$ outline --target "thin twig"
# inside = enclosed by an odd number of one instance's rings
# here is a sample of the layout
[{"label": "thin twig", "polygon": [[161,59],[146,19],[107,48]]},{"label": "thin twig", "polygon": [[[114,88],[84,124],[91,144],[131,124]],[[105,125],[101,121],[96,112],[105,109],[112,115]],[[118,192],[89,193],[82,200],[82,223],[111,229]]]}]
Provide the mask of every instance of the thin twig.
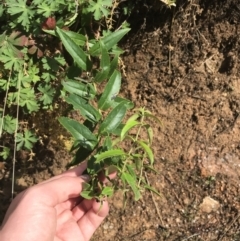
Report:
[{"label": "thin twig", "polygon": [[183,239],[182,241],[185,241],[190,239],[194,237],[199,235],[199,233],[195,233],[197,234],[194,234],[188,237]]},{"label": "thin twig", "polygon": [[[159,218],[161,222],[161,226],[164,227],[165,227],[163,223],[162,217],[160,213],[159,209],[153,195],[153,193],[150,189],[151,196],[156,210]],[[146,171],[145,173],[145,177],[148,185],[150,186],[149,180],[148,179]]]},{"label": "thin twig", "polygon": [[15,179],[15,174],[16,158],[17,141],[18,122],[19,118],[19,104],[20,98],[21,82],[21,77],[22,73],[23,72],[19,71],[18,78],[18,87],[17,104],[17,108],[16,119],[16,123],[14,135],[15,136],[14,141],[14,146],[13,159],[13,163],[12,180],[12,200],[14,195]]},{"label": "thin twig", "polygon": [[0,127],[0,138],[2,135],[3,127],[5,114],[7,102],[7,98],[9,90],[9,88],[11,77],[12,72],[10,71],[8,80],[6,89],[6,93],[4,101],[4,105],[3,110],[2,119]]},{"label": "thin twig", "polygon": [[232,226],[240,217],[240,214],[238,214],[233,220],[230,224],[224,231],[223,235],[220,237],[218,241],[221,241]]}]

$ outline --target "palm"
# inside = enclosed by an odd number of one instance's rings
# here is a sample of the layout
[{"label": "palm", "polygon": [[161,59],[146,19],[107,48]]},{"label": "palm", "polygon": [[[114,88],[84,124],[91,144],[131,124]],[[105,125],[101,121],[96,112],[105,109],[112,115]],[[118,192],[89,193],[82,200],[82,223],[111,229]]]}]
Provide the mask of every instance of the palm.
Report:
[{"label": "palm", "polygon": [[[81,165],[62,174],[28,189],[17,196],[10,205],[2,225],[0,228],[0,241],[7,241],[23,240],[28,241],[70,241],[75,240],[88,241],[96,229],[107,215],[109,210],[108,203],[104,201],[100,204],[94,200],[87,200],[80,198],[79,194],[82,192],[82,182],[84,181],[84,177],[80,176],[86,168],[86,163],[82,163]],[[12,231],[14,226],[14,232]]]}]

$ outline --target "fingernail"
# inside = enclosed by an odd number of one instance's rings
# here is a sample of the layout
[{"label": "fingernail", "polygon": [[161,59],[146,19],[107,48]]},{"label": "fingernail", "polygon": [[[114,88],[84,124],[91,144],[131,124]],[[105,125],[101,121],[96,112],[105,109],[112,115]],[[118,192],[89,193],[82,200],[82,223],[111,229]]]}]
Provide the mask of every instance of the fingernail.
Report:
[{"label": "fingernail", "polygon": [[88,182],[92,179],[91,178],[89,175],[85,174],[83,175],[81,175],[80,178],[86,182]]}]

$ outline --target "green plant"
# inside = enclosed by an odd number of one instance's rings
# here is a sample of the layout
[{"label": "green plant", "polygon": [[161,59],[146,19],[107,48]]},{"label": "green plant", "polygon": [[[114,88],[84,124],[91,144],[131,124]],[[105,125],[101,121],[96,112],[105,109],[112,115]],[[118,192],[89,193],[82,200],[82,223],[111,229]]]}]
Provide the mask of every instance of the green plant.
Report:
[{"label": "green plant", "polygon": [[[154,160],[151,148],[152,134],[150,125],[146,123],[146,119],[155,117],[143,108],[138,110],[130,119],[126,120],[127,110],[133,108],[131,101],[118,96],[121,85],[121,75],[118,69],[119,56],[123,51],[116,45],[129,30],[127,23],[123,23],[117,30],[112,32],[115,12],[120,2],[116,0],[76,0],[72,1],[62,0],[53,1],[47,0],[5,0],[0,7],[0,20],[2,24],[0,28],[0,93],[4,96],[3,104],[0,108],[0,137],[11,142],[3,141],[0,154],[3,159],[7,159],[13,148],[13,163],[15,163],[16,151],[23,149],[31,150],[38,139],[29,125],[23,123],[25,118],[30,118],[32,113],[46,109],[53,110],[54,100],[58,101],[63,99],[81,113],[85,122],[79,123],[63,116],[59,119],[61,123],[73,136],[75,141],[71,151],[76,153],[71,165],[74,165],[88,158],[88,171],[92,178],[91,184],[86,187],[82,195],[87,198],[95,197],[100,199],[104,196],[110,196],[118,186],[117,181],[112,181],[112,187],[103,186],[98,177],[102,171],[107,175],[112,170],[118,170],[118,175],[123,184],[123,189],[127,191],[127,186],[131,187],[135,195],[135,200],[139,199],[142,186],[151,189],[144,180],[142,175],[144,167],[152,169]],[[72,56],[72,61],[64,58],[66,52]],[[143,138],[145,131],[148,138]],[[14,139],[8,136],[14,134]]]},{"label": "green plant", "polygon": [[[154,189],[149,186],[144,179],[143,172],[146,168],[153,169],[154,157],[151,147],[153,137],[153,133],[151,127],[146,121],[149,117],[157,121],[159,120],[149,112],[143,108],[136,110],[134,114],[124,122],[127,111],[135,106],[128,100],[118,96],[121,85],[121,73],[117,70],[119,54],[112,51],[118,42],[129,30],[128,28],[109,33],[98,40],[90,40],[91,44],[89,50],[84,50],[77,45],[67,32],[57,28],[54,34],[58,36],[76,64],[75,68],[81,68],[84,76],[84,71],[88,71],[89,79],[84,79],[74,75],[72,79],[67,77],[63,82],[65,92],[64,94],[66,102],[72,105],[74,109],[79,111],[84,120],[82,123],[66,117],[59,118],[60,123],[70,132],[74,139],[74,143],[71,151],[76,153],[70,165],[74,165],[86,159],[88,160],[88,166],[87,170],[91,177],[91,183],[84,186],[84,191],[80,194],[86,199],[96,198],[100,200],[104,197],[112,195],[119,186],[119,178],[122,183],[122,189],[126,192],[131,187],[136,201],[141,197],[142,188]],[[115,180],[110,180],[111,186],[104,185],[101,179],[101,175],[108,176],[112,171],[117,171],[118,178]],[[93,69],[95,59],[99,57],[99,70]]]}]

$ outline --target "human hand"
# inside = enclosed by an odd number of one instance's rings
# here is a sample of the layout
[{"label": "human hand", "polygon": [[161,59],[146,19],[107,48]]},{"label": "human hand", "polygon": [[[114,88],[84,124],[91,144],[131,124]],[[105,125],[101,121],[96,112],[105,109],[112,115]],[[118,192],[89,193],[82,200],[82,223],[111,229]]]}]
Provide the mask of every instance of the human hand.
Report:
[{"label": "human hand", "polygon": [[80,194],[82,190],[82,183],[88,179],[86,175],[81,176],[86,167],[86,163],[82,163],[81,165],[62,174],[52,178],[35,186],[29,188],[16,196],[16,197],[11,204],[7,212],[0,230],[0,240],[5,241],[86,241],[90,239],[92,235],[107,215],[109,211],[109,207],[106,200],[102,204],[93,200],[87,200],[80,197]]}]

